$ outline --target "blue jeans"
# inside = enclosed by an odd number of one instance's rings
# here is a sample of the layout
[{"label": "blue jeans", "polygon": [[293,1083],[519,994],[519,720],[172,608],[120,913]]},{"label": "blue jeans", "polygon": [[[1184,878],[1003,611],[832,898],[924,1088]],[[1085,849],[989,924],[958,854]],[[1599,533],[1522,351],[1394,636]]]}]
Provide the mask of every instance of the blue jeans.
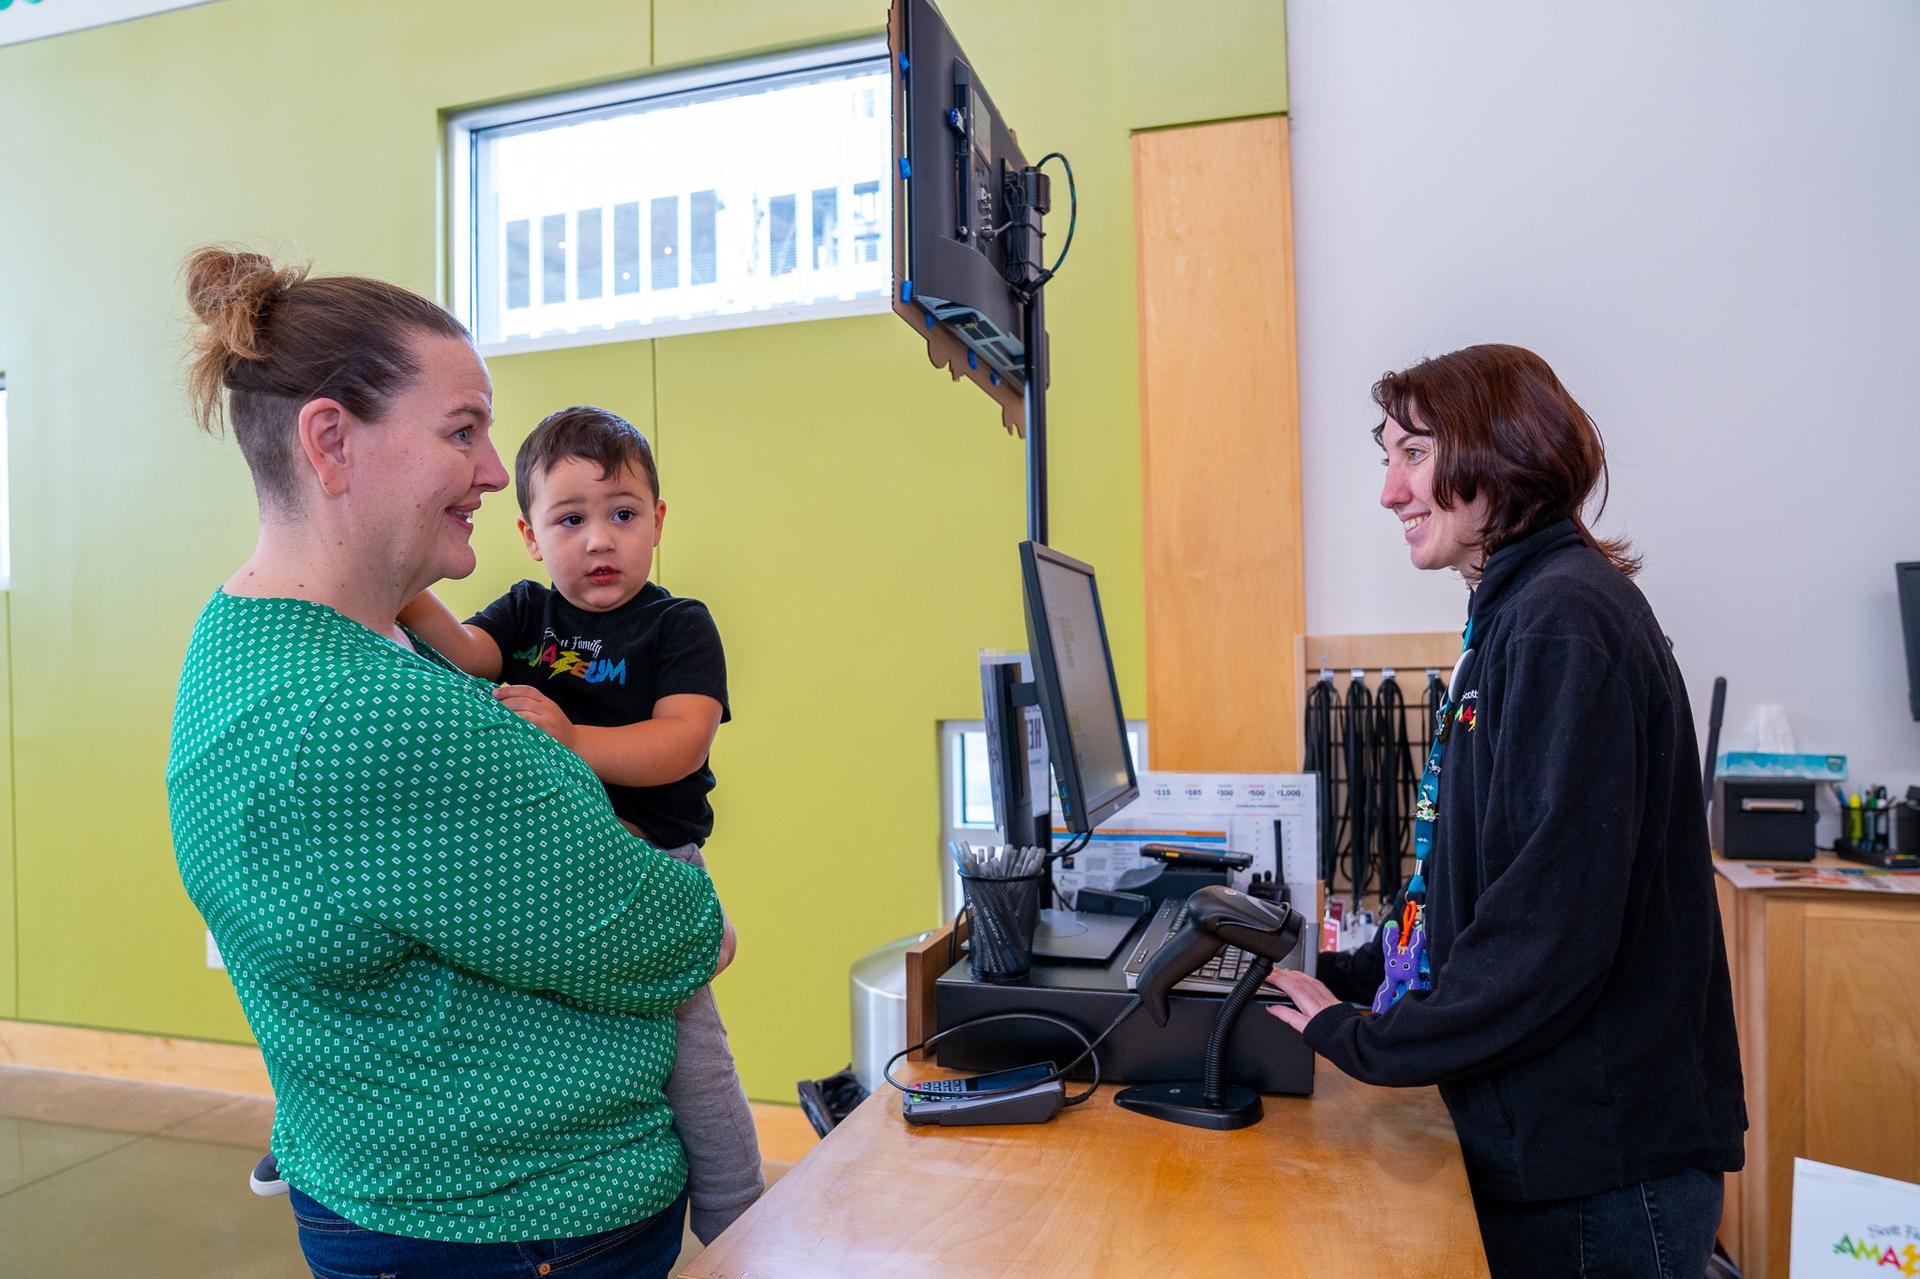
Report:
[{"label": "blue jeans", "polygon": [[508,1243],[476,1244],[422,1240],[376,1232],[360,1227],[295,1189],[288,1195],[306,1262],[317,1279],[536,1279],[549,1275],[564,1279],[665,1279],[680,1252],[686,1204],[685,1191],[670,1207],[656,1216],[607,1232],[577,1238]]},{"label": "blue jeans", "polygon": [[1669,1176],[1576,1199],[1520,1204],[1492,1202],[1475,1195],[1475,1206],[1492,1276],[1601,1279],[1701,1279],[1712,1255],[1723,1204],[1723,1175],[1692,1168]]}]

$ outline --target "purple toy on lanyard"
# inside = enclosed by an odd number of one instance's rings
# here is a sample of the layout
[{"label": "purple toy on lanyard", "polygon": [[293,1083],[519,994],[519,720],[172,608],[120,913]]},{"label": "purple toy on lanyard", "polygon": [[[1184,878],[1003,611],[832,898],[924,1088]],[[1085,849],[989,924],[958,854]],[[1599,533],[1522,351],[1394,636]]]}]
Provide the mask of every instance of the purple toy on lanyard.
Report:
[{"label": "purple toy on lanyard", "polygon": [[1385,928],[1383,938],[1383,953],[1385,960],[1385,977],[1373,1000],[1372,1011],[1377,1014],[1385,1012],[1409,990],[1418,988],[1421,964],[1425,949],[1424,926],[1415,925],[1409,944],[1400,946],[1400,921],[1390,921]]}]

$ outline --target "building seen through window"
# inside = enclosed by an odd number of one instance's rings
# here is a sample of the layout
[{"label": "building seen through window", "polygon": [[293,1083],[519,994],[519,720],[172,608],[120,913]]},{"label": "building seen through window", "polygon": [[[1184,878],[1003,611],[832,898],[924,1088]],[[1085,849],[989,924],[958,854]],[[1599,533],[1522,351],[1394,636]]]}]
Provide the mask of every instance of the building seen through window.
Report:
[{"label": "building seen through window", "polygon": [[559,100],[527,103],[524,117],[497,123],[499,107],[470,129],[472,192],[455,258],[471,264],[465,299],[482,346],[600,333],[619,338],[653,325],[700,327],[698,320],[771,311],[783,318],[817,305],[838,313],[885,309],[891,285],[888,78],[884,56],[849,59],[843,51],[832,65],[753,77],[750,64],[714,72],[732,78],[649,98],[650,81],[632,81],[633,98],[581,111]]}]

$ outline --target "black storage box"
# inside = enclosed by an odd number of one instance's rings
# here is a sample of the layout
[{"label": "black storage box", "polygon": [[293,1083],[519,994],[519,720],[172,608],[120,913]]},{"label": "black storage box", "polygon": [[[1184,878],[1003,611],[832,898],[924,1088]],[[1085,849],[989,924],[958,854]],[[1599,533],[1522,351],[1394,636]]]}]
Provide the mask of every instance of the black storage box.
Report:
[{"label": "black storage box", "polygon": [[1809,861],[1815,856],[1816,783],[1808,780],[1732,777],[1716,778],[1711,816],[1711,838],[1714,848],[1726,859]]}]

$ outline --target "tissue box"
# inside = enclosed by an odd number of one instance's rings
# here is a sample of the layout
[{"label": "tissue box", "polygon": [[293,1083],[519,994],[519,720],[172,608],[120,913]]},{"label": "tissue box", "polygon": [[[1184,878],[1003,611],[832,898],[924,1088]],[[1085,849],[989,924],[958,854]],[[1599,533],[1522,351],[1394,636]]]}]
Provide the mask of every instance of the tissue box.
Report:
[{"label": "tissue box", "polygon": [[1762,752],[1727,752],[1719,755],[1715,775],[1727,777],[1800,779],[1821,782],[1844,782],[1848,779],[1847,757],[1843,755],[1789,754]]}]

